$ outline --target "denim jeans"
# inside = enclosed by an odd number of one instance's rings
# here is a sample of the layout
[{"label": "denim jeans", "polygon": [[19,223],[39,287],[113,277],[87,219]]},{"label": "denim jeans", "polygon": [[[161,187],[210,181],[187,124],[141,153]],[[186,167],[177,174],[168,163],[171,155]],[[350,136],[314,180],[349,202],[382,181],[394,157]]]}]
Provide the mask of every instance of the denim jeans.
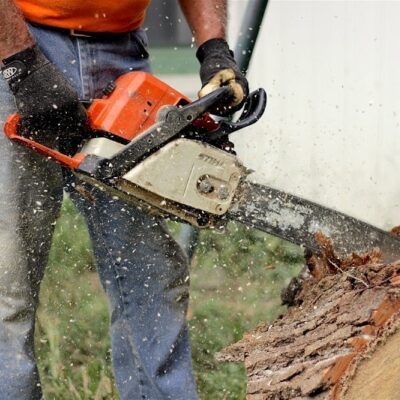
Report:
[{"label": "denim jeans", "polygon": [[[55,164],[9,141],[0,134],[0,396],[2,400],[36,400],[42,397],[33,346],[34,323],[40,284],[46,265],[55,221],[59,213],[64,187],[87,222],[101,282],[109,299],[111,324],[112,359],[116,383],[122,400],[160,399],[187,400],[197,399],[192,371],[191,356],[186,319],[188,300],[188,273],[187,260],[181,249],[171,237],[162,221],[144,214],[136,208],[78,180]],[[100,95],[102,89],[109,81],[130,70],[148,70],[149,66],[145,33],[140,30],[110,39],[71,37],[64,32],[32,25],[31,30],[43,52],[71,81],[84,102]],[[5,82],[0,80],[0,124],[11,113],[15,111],[13,98]]]}]

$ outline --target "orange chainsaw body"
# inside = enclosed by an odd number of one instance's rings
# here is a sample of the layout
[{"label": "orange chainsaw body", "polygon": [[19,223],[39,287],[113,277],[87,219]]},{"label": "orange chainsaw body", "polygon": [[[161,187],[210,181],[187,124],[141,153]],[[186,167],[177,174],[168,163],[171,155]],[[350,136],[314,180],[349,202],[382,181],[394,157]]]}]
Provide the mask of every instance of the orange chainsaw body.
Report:
[{"label": "orange chainsaw body", "polygon": [[162,107],[170,105],[175,106],[189,104],[191,100],[154,76],[144,72],[132,72],[123,75],[117,79],[113,87],[110,87],[111,93],[100,99],[94,99],[88,110],[88,115],[91,128],[97,130],[108,132],[127,140],[130,141],[136,136],[151,126],[156,122],[158,112]]},{"label": "orange chainsaw body", "polygon": [[[149,73],[143,72],[129,72],[119,77],[112,85],[107,87],[105,96],[99,99],[94,99],[87,111],[90,127],[101,136],[105,132],[118,137],[127,143],[145,131],[157,122],[158,112],[165,106],[179,106],[191,103],[190,99]],[[85,156],[79,153],[71,157],[57,151],[19,134],[17,129],[21,117],[17,114],[13,114],[7,119],[4,129],[6,135],[10,139],[30,148],[44,156],[50,157],[62,165],[72,169],[77,169]],[[207,114],[192,122],[196,126],[211,132],[218,127],[218,123]]]}]

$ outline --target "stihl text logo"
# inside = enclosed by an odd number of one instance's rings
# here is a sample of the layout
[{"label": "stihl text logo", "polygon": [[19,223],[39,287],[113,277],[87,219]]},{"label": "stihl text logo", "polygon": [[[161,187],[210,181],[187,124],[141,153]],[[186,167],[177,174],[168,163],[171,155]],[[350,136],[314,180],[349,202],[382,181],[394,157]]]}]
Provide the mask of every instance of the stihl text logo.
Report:
[{"label": "stihl text logo", "polygon": [[15,67],[9,67],[3,70],[3,76],[5,79],[9,79],[11,78],[17,73],[18,69]]},{"label": "stihl text logo", "polygon": [[208,155],[202,153],[198,155],[199,159],[209,164],[215,166],[222,167],[224,166],[224,162]]}]

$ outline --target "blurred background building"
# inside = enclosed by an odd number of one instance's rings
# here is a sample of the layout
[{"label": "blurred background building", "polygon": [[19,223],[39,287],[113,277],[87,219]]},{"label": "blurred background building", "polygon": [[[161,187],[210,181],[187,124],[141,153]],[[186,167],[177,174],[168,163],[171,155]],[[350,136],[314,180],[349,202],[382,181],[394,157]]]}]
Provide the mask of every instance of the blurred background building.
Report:
[{"label": "blurred background building", "polygon": [[[267,110],[261,122],[245,132],[236,134],[235,139],[240,156],[250,168],[255,169],[254,179],[337,209],[385,228],[400,224],[400,94],[400,45],[398,39],[400,35],[400,2],[380,0],[362,1],[350,0],[338,1],[270,0],[249,71],[251,87],[264,86],[269,94]],[[244,6],[253,0],[230,0],[230,37],[232,45],[240,33],[238,29]]]},{"label": "blurred background building", "polygon": [[152,0],[149,10],[147,12],[145,26],[151,45],[156,47],[171,46],[190,46],[192,39],[191,33],[179,7],[178,1],[164,0]]}]

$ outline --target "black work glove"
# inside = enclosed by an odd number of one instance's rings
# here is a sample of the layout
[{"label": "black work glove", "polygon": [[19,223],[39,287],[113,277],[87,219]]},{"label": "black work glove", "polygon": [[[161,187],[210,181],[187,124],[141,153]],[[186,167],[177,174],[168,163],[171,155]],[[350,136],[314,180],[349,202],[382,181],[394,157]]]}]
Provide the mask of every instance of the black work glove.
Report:
[{"label": "black work glove", "polygon": [[88,130],[86,111],[79,101],[78,95],[63,75],[44,55],[36,45],[3,60],[2,75],[7,81],[15,97],[17,109],[22,118],[19,130],[22,135],[32,138],[43,144],[54,145],[59,139],[73,141],[85,134]]},{"label": "black work glove", "polygon": [[201,65],[200,72],[200,76],[202,84],[202,88],[199,93],[199,97],[202,97],[222,86],[228,85],[231,89],[232,94],[230,98],[226,99],[223,104],[218,104],[211,112],[217,115],[223,116],[231,114],[241,108],[249,93],[248,83],[245,77],[235,62],[233,53],[224,39],[211,39],[202,44],[198,49],[196,55]]}]

